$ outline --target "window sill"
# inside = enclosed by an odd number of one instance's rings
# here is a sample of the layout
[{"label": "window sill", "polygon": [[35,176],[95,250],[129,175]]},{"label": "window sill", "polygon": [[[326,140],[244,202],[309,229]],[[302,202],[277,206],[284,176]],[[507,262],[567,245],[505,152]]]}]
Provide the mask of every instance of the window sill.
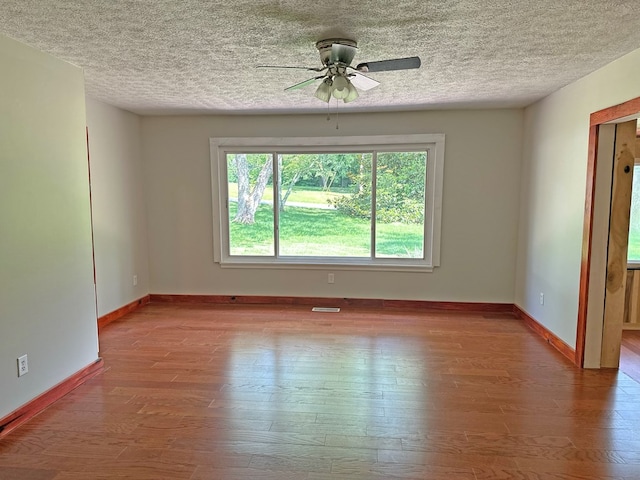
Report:
[{"label": "window sill", "polygon": [[230,259],[219,262],[220,268],[258,269],[328,270],[326,269],[348,271],[379,271],[412,272],[429,273],[433,272],[434,267],[430,265],[395,261],[390,259],[389,261],[362,261],[354,260],[349,262],[341,261],[339,262],[333,259],[286,259],[261,261],[254,258],[249,258],[245,259]]}]

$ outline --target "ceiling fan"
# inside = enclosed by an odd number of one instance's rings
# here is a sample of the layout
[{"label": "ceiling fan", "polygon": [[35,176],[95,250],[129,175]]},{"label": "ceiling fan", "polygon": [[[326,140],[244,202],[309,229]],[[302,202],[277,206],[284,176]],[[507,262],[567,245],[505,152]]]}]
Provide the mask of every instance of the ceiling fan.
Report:
[{"label": "ceiling fan", "polygon": [[421,60],[418,56],[362,63],[352,67],[351,63],[357,51],[357,42],[342,37],[317,41],[316,46],[319,52],[323,67],[284,66],[262,65],[258,68],[278,68],[301,69],[317,72],[321,74],[286,88],[285,91],[289,91],[299,89],[311,84],[318,80],[322,80],[315,93],[316,98],[328,103],[332,97],[348,103],[358,98],[358,90],[367,91],[379,85],[377,81],[362,74],[364,73],[415,69],[421,67]]}]

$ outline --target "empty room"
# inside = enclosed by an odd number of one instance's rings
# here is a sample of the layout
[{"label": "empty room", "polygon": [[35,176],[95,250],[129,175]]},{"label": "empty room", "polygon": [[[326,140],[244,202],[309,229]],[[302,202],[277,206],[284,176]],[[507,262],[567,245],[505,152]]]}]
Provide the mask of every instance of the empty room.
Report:
[{"label": "empty room", "polygon": [[342,2],[157,0],[104,2],[7,0],[0,7],[0,478],[13,480],[148,479],[268,479],[313,480],[418,479],[627,480],[640,478],[640,227],[640,40],[636,1],[539,1]]}]

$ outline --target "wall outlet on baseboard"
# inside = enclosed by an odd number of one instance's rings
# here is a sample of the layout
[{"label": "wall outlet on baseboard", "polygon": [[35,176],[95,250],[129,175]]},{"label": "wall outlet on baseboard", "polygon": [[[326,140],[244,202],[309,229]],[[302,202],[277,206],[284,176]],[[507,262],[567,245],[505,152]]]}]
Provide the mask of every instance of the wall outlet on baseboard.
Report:
[{"label": "wall outlet on baseboard", "polygon": [[133,275],[133,286],[137,286],[138,282],[138,278],[137,275]]},{"label": "wall outlet on baseboard", "polygon": [[329,273],[328,276],[328,282],[329,284],[333,284],[334,282],[334,275],[333,273]]},{"label": "wall outlet on baseboard", "polygon": [[540,305],[544,305],[544,293],[541,292],[539,295],[539,301]]},{"label": "wall outlet on baseboard", "polygon": [[27,354],[21,356],[17,358],[18,372],[18,377],[20,377],[28,373],[28,358]]}]

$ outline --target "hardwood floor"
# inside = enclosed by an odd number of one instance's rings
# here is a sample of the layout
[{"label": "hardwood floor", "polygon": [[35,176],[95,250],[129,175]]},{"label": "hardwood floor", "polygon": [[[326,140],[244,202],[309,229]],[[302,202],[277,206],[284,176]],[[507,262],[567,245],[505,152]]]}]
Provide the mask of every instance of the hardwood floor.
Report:
[{"label": "hardwood floor", "polygon": [[629,330],[623,332],[621,348],[620,370],[640,383],[640,330]]},{"label": "hardwood floor", "polygon": [[578,370],[522,323],[508,315],[359,310],[346,309],[339,313],[312,313],[308,307],[277,307],[151,304],[102,329],[100,342],[106,370],[0,441],[0,478],[16,480],[161,479],[362,480],[380,479],[475,480],[604,480],[640,478],[640,384],[621,372]]}]

